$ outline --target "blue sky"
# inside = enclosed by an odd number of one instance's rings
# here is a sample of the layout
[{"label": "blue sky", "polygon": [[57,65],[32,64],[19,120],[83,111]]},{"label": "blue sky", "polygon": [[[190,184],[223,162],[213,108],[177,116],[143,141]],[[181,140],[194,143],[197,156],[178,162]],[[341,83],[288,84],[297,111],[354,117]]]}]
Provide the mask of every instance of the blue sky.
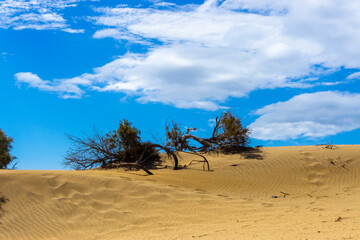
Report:
[{"label": "blue sky", "polygon": [[199,129],[198,134],[205,136],[211,132],[210,121],[226,109],[240,116],[245,124],[252,129],[252,145],[276,146],[317,144],[331,142],[338,144],[359,144],[360,122],[360,15],[360,3],[348,0],[343,1],[283,0],[161,1],[94,1],[64,0],[60,1],[42,0],[0,0],[0,101],[2,112],[0,119],[0,128],[15,139],[13,153],[18,159],[18,169],[62,169],[61,160],[69,146],[65,134],[79,135],[92,132],[94,126],[103,133],[116,128],[120,119],[127,118],[141,130],[143,140],[151,140],[153,135],[163,139],[165,121],[176,120],[184,127],[195,127]]}]

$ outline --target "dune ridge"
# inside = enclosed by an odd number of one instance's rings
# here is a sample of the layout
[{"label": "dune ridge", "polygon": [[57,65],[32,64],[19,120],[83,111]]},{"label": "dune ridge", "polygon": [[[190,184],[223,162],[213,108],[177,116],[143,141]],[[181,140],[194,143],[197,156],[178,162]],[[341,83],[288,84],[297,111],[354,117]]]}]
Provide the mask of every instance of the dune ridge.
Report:
[{"label": "dune ridge", "polygon": [[140,171],[134,172],[121,170],[45,171],[6,170],[0,172],[0,195],[4,195],[9,201],[3,204],[0,219],[0,239],[194,239],[198,238],[205,239],[360,239],[360,149],[360,145],[340,145],[335,149],[327,149],[322,146],[277,147],[263,148],[261,153],[246,155],[207,155],[212,171],[202,171],[202,164],[188,165],[197,156],[183,154],[179,164],[187,165],[185,169],[174,171],[169,168],[154,170],[154,176],[148,176]]}]

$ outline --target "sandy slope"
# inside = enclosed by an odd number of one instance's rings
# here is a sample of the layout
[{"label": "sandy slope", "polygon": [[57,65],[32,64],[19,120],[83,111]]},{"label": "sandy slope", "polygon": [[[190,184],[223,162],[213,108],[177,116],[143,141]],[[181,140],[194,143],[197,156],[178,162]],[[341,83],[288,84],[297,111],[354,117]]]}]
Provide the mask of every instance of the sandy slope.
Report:
[{"label": "sandy slope", "polygon": [[[263,148],[262,153],[249,156],[234,155],[230,156],[209,156],[212,172],[202,171],[202,165],[191,165],[186,169],[175,171],[168,169],[155,170],[153,176],[147,176],[141,172],[109,171],[0,171],[0,196],[4,196],[10,200],[2,205],[2,212],[0,218],[0,239],[241,239],[360,239],[360,145],[350,145],[331,150],[318,146]],[[194,156],[185,155],[180,164],[188,164]]]}]

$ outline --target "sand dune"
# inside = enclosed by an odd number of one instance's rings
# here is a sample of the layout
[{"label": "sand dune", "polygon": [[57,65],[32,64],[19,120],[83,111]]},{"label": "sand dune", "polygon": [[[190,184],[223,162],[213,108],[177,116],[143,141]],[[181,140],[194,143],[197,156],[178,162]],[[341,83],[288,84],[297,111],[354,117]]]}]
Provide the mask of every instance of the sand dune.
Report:
[{"label": "sand dune", "polygon": [[[336,149],[327,149],[322,146],[311,146],[263,148],[261,153],[246,155],[207,155],[213,172],[202,171],[202,164],[190,165],[185,169],[174,171],[169,168],[154,170],[154,176],[148,176],[141,171],[135,172],[121,170],[57,171],[36,171],[8,170],[0,171],[0,197],[5,196],[9,201],[3,203],[0,218],[0,239],[202,239],[360,239],[360,145],[341,145]],[[185,154],[181,160],[182,165],[188,164],[195,156]]]}]

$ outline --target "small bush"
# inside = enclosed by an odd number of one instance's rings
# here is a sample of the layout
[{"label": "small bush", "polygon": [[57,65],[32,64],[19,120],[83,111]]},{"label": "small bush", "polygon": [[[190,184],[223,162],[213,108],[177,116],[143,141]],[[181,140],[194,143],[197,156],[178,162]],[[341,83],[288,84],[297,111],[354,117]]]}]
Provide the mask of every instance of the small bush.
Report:
[{"label": "small bush", "polygon": [[222,145],[224,146],[224,150],[228,151],[232,148],[233,148],[240,151],[249,144],[249,137],[250,131],[248,128],[244,128],[242,125],[240,117],[237,116],[233,114],[229,111],[227,111],[220,116],[220,120],[219,121],[222,132],[218,134],[218,136],[223,144]]}]

